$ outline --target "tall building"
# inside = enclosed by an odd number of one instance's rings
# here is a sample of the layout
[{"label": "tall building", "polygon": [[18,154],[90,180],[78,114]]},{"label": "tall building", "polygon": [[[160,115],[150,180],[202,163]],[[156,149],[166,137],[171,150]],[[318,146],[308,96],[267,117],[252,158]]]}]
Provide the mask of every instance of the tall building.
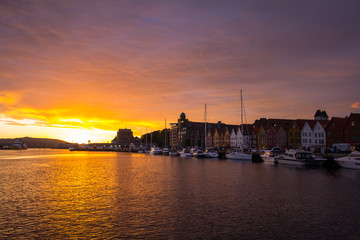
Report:
[{"label": "tall building", "polygon": [[314,120],[327,121],[329,120],[329,118],[326,112],[326,111],[317,110],[314,116]]},{"label": "tall building", "polygon": [[[169,139],[170,139],[169,143],[171,147],[182,148],[187,146],[192,147],[205,148],[205,122],[195,122],[189,121],[186,117],[185,113],[181,113],[177,123],[170,123],[171,127]],[[223,135],[222,139],[219,139],[219,145],[221,146],[230,145],[230,135],[232,128],[238,128],[240,125],[228,125],[223,123],[220,121],[216,123],[206,123],[206,131],[208,135],[209,131],[212,134],[216,128],[218,133]],[[207,137],[207,142],[206,146],[210,147],[209,141],[209,137]]]},{"label": "tall building", "polygon": [[121,145],[123,147],[129,147],[132,142],[134,142],[134,138],[133,133],[131,129],[126,129],[127,128],[123,129],[119,129],[115,138],[113,141],[114,144]]}]

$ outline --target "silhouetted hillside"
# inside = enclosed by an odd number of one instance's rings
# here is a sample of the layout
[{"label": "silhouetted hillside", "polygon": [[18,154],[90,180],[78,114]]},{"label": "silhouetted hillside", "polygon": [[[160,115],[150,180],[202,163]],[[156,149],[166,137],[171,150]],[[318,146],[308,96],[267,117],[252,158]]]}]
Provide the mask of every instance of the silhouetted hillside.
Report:
[{"label": "silhouetted hillside", "polygon": [[28,148],[59,148],[59,144],[65,144],[69,142],[67,142],[62,140],[54,139],[40,138],[36,138],[24,137],[24,138],[4,139],[0,139],[0,145],[10,144],[18,140],[19,140],[25,143],[26,144]]}]

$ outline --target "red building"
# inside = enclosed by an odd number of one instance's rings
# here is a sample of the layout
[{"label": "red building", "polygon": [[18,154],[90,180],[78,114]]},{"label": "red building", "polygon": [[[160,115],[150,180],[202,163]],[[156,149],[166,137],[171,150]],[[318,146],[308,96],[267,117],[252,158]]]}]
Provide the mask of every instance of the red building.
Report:
[{"label": "red building", "polygon": [[350,145],[356,147],[360,145],[360,114],[356,113],[351,113],[349,117],[347,119],[344,129],[344,142],[352,144]]},{"label": "red building", "polygon": [[332,144],[337,143],[341,143],[346,142],[344,139],[344,130],[347,120],[347,118],[343,118],[333,117],[330,121],[326,128],[326,143],[327,147],[330,147]]},{"label": "red building", "polygon": [[270,127],[267,131],[267,140],[268,148],[271,149],[271,148],[276,146],[276,131],[275,127]]}]

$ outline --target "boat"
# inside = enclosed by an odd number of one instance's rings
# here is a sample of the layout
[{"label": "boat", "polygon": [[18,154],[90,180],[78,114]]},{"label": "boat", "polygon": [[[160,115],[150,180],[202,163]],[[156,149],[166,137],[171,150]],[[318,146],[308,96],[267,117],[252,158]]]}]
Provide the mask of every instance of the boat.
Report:
[{"label": "boat", "polygon": [[252,154],[248,154],[243,152],[244,151],[238,150],[234,150],[229,153],[225,154],[225,155],[227,159],[236,160],[248,161],[252,161]]},{"label": "boat", "polygon": [[280,155],[274,158],[278,164],[290,165],[305,166],[318,166],[322,165],[325,161],[325,159],[319,158],[314,158],[313,153],[307,151],[290,149],[283,154]]},{"label": "boat", "polygon": [[284,153],[286,151],[279,147],[274,147],[270,150],[266,150],[262,155],[259,156],[263,159],[264,162],[268,162],[275,163],[275,157],[276,157]]},{"label": "boat", "polygon": [[360,153],[359,151],[355,151],[344,157],[341,157],[334,160],[340,165],[340,166],[344,168],[355,169],[360,169]]},{"label": "boat", "polygon": [[200,158],[205,158],[206,157],[204,153],[200,150],[199,149],[197,150],[193,153],[193,157]]},{"label": "boat", "polygon": [[165,156],[168,156],[169,154],[169,148],[167,146],[167,135],[166,122],[166,118],[165,121],[165,130],[164,128],[165,133],[164,142],[165,142],[164,146],[162,150],[162,154]]},{"label": "boat", "polygon": [[[251,161],[252,161],[252,154],[249,154],[244,152],[242,147],[244,147],[244,143],[243,142],[241,149],[232,149],[234,150],[226,154],[225,155],[226,158],[234,160]],[[241,132],[244,133],[243,114],[244,113],[243,106],[242,90],[240,90],[241,104]],[[246,115],[245,118],[246,120]]]},{"label": "boat", "polygon": [[150,153],[152,155],[161,155],[162,154],[162,150],[158,147],[152,147]]},{"label": "boat", "polygon": [[180,157],[192,157],[192,155],[189,149],[185,148],[184,149],[183,148],[181,152],[180,150]]},{"label": "boat", "polygon": [[171,150],[169,154],[169,155],[173,157],[176,156],[180,156],[180,153],[175,150]]},{"label": "boat", "polygon": [[208,148],[204,153],[205,157],[208,158],[218,158],[219,156],[219,154],[211,148]]},{"label": "boat", "polygon": [[310,159],[307,163],[306,165],[309,166],[323,166],[324,164],[327,160],[328,159],[320,156],[317,156],[313,154],[312,156],[313,160]]},{"label": "boat", "polygon": [[11,149],[16,150],[25,150],[27,149],[27,145],[23,142],[20,140],[19,140],[15,141],[15,142],[11,144]]},{"label": "boat", "polygon": [[169,149],[166,147],[165,146],[162,150],[162,154],[165,156],[168,156],[169,154]]}]

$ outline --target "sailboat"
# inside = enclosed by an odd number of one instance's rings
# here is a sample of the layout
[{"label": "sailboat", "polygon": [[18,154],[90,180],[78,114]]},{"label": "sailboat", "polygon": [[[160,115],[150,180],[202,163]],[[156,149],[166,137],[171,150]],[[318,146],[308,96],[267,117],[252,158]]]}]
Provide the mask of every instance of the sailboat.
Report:
[{"label": "sailboat", "polygon": [[205,158],[218,158],[219,154],[215,151],[213,151],[213,150],[209,148],[208,150],[207,145],[207,104],[205,104],[205,112],[204,116],[205,124],[205,152],[203,154]]},{"label": "sailboat", "polygon": [[167,146],[167,135],[166,122],[166,118],[165,120],[165,142],[164,146],[162,150],[163,155],[165,156],[169,155],[169,148]]},{"label": "sailboat", "polygon": [[[252,161],[252,154],[248,154],[243,151],[243,145],[242,148],[239,150],[234,150],[231,152],[225,155],[226,157],[226,158],[234,160],[251,161]],[[241,102],[241,130],[242,134],[244,133],[243,122],[243,105],[242,90],[240,90]]]}]

